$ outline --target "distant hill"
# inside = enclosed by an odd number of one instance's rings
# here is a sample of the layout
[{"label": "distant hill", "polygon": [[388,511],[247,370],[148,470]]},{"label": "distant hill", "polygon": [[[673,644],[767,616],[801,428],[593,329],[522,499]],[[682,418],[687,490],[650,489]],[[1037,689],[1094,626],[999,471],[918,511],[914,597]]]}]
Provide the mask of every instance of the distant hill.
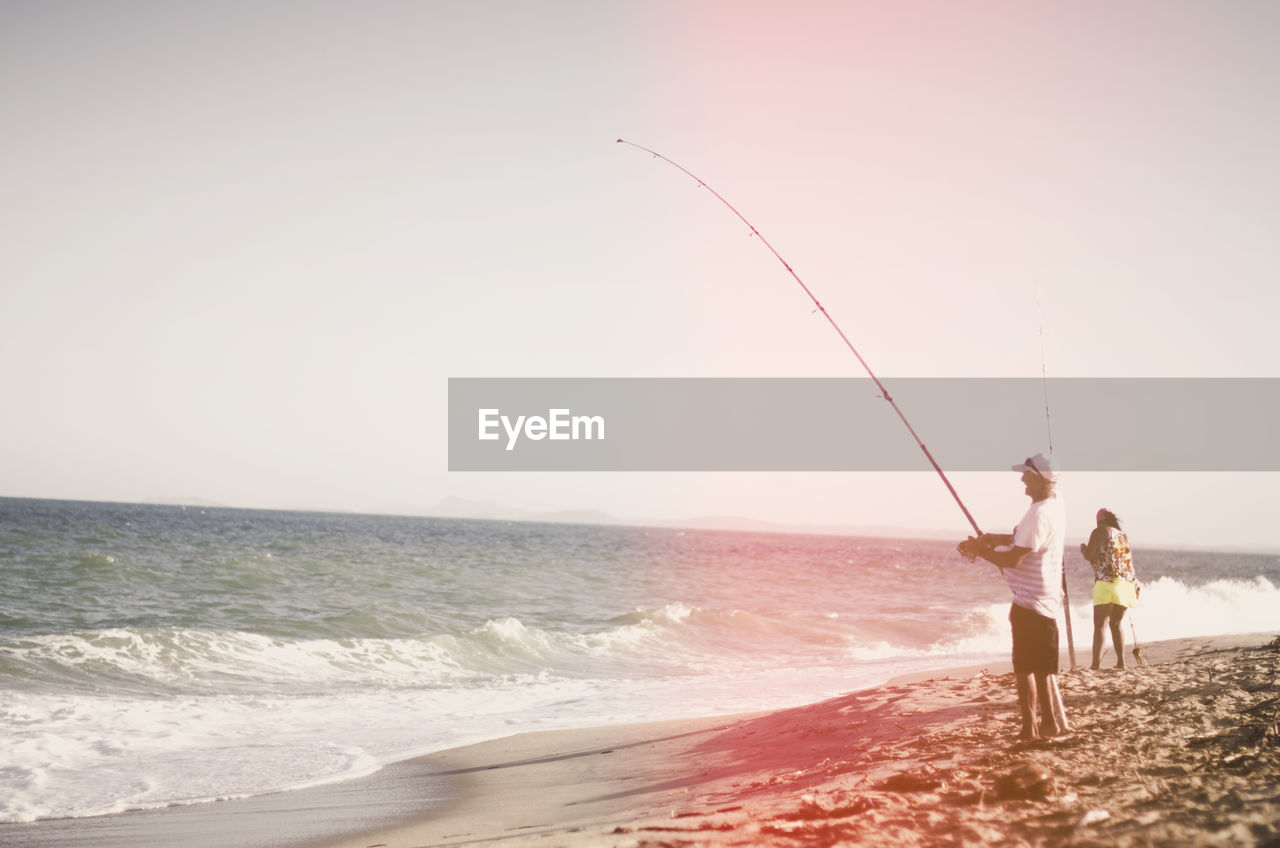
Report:
[{"label": "distant hill", "polygon": [[227,505],[211,500],[193,497],[169,497],[165,498],[149,498],[140,502],[148,505],[200,507],[207,508],[232,508]]},{"label": "distant hill", "polygon": [[443,499],[427,511],[428,515],[435,517],[468,518],[492,520],[537,521],[557,523],[607,524],[626,524],[627,522],[601,510],[589,509],[546,511],[535,511],[509,507],[485,500],[472,500],[451,496]]}]

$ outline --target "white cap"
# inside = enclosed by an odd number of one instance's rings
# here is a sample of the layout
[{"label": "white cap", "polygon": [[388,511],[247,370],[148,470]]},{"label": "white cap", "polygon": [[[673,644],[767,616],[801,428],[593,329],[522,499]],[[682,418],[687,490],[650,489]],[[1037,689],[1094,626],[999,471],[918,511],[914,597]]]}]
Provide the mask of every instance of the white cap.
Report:
[{"label": "white cap", "polygon": [[1058,478],[1058,473],[1055,469],[1050,458],[1041,453],[1028,458],[1022,464],[1012,465],[1011,470],[1022,472],[1030,471],[1050,482],[1056,482]]}]

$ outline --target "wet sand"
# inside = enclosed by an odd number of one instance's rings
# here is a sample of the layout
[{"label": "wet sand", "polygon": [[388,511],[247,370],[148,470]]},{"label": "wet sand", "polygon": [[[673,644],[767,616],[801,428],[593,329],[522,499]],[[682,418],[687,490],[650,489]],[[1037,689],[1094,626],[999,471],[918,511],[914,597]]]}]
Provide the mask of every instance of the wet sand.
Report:
[{"label": "wet sand", "polygon": [[746,716],[525,734],[406,761],[362,780],[260,798],[90,819],[0,827],[0,844],[19,846],[308,846],[312,848],[386,848],[493,843],[511,848],[613,846],[1010,845],[1280,845],[1280,638],[1260,635],[1171,641],[1142,646],[1148,665],[1120,671],[1073,669],[1060,678],[1072,733],[1058,739],[1021,744],[1013,679],[1006,665],[922,675],[805,707]]}]

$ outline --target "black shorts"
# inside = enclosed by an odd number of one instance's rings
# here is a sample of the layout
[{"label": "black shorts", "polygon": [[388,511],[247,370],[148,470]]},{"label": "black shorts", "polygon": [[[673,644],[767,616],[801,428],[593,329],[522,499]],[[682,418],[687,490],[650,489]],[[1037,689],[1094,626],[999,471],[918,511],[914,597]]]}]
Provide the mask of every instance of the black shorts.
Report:
[{"label": "black shorts", "polygon": [[1013,645],[1012,657],[1015,674],[1057,674],[1059,661],[1059,639],[1056,619],[1043,616],[1027,608],[1014,604],[1010,611]]}]

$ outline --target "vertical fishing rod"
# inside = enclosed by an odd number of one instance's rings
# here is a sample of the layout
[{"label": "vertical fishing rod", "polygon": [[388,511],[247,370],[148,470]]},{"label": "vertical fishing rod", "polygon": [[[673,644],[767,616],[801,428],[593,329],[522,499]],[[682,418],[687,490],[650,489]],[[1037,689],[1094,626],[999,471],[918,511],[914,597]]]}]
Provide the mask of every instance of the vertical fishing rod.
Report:
[{"label": "vertical fishing rod", "polygon": [[1048,445],[1050,456],[1053,452],[1053,443],[1049,404],[1049,400],[1043,326],[1043,322],[1038,287],[1036,294],[1037,315],[1039,320],[1039,339],[1042,364],[1042,383],[1044,398],[1046,423],[1048,434]]},{"label": "vertical fishing rod", "polygon": [[[1036,294],[1037,315],[1039,322],[1039,336],[1042,370],[1042,382],[1045,404],[1045,413],[1048,436],[1050,457],[1053,453],[1053,444],[1048,392],[1046,360],[1044,342],[1043,322],[1038,287]],[[1068,586],[1065,564],[1065,547],[1061,568],[1064,615],[1066,627],[1069,657],[1071,668],[1076,668],[1076,658]]]},{"label": "vertical fishing rod", "polygon": [[754,236],[764,244],[805,292],[869,375],[884,398],[892,407],[943,482],[977,535],[981,537],[982,531],[947,477],[887,390],[840,327],[790,265],[746,217],[709,185],[690,171],[667,157],[648,148],[620,138],[616,141],[634,147],[666,162],[684,173],[706,189],[744,223]]}]

